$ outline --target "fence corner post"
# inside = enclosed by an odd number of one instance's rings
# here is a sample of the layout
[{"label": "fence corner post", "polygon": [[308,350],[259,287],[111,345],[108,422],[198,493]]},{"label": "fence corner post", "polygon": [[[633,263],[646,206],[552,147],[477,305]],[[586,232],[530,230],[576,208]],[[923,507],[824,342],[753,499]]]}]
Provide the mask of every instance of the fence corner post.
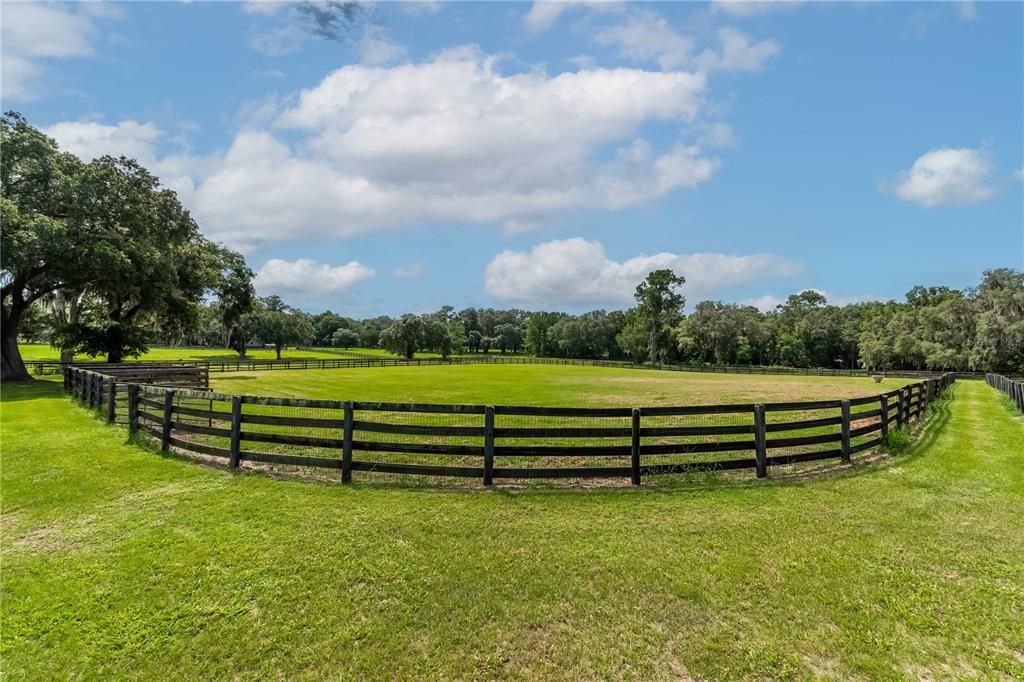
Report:
[{"label": "fence corner post", "polygon": [[239,468],[240,454],[242,400],[241,396],[236,395],[232,397],[231,410],[231,426],[229,460],[229,467],[233,470]]},{"label": "fence corner post", "polygon": [[111,378],[109,385],[107,396],[107,423],[112,424],[116,421],[116,399],[117,385],[115,380]]},{"label": "fence corner post", "polygon": [[488,486],[493,485],[494,449],[495,411],[494,406],[485,406],[485,413],[484,436],[484,448],[483,485]]},{"label": "fence corner post", "polygon": [[641,485],[640,452],[641,445],[640,434],[641,409],[633,407],[631,415],[631,484],[637,486]]},{"label": "fence corner post", "polygon": [[765,408],[764,404],[754,404],[754,430],[756,474],[757,478],[763,478],[767,477],[767,456],[766,425]]},{"label": "fence corner post", "polygon": [[881,438],[884,445],[888,442],[889,411],[888,402],[888,396],[884,394],[880,396],[880,408],[881,412],[880,416],[881,432]]},{"label": "fence corner post", "polygon": [[161,449],[165,452],[169,450],[173,419],[173,411],[175,392],[174,390],[166,390],[164,394],[164,399],[163,416],[161,438]]},{"label": "fence corner post", "polygon": [[344,405],[343,444],[341,479],[342,484],[347,484],[351,482],[353,439],[354,417],[354,405],[352,401],[346,401]]},{"label": "fence corner post", "polygon": [[841,400],[841,460],[845,463],[849,463],[851,455],[851,442],[850,429],[851,423],[850,400]]},{"label": "fence corner post", "polygon": [[128,384],[128,419],[129,433],[133,434],[138,431],[139,423],[139,397],[140,389],[138,384]]}]

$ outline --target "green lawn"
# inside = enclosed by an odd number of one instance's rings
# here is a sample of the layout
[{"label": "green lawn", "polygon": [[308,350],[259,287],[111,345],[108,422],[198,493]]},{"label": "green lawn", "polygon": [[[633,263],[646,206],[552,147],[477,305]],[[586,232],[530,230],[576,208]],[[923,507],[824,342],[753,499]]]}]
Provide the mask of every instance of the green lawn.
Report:
[{"label": "green lawn", "polygon": [[981,382],[959,382],[953,401],[941,401],[919,443],[887,464],[857,467],[845,475],[756,483],[728,481],[682,489],[462,492],[316,484],[214,470],[126,443],[124,429],[105,426],[64,397],[55,383],[2,386],[2,666],[6,679],[87,678],[564,678],[924,678],[1024,678],[1024,445],[1024,420]]},{"label": "green lawn", "polygon": [[[163,347],[153,348],[138,358],[128,358],[129,361],[138,360],[207,360],[215,362],[242,360],[237,352],[229,349],[211,348],[192,348]],[[59,352],[47,344],[18,344],[23,360],[59,360]],[[313,350],[285,349],[282,353],[282,360],[313,359],[328,359],[339,358],[338,354],[329,349]],[[273,360],[277,357],[273,350],[256,349],[247,351],[246,359],[255,360]],[[94,360],[85,356],[76,356],[80,360]]]},{"label": "green lawn", "polygon": [[541,405],[552,406],[639,406],[725,403],[774,402],[867,396],[889,391],[913,380],[889,378],[878,384],[868,377],[838,377],[737,375],[564,366],[525,365],[462,365],[454,366],[411,366],[313,371],[293,370],[217,373],[210,376],[213,390],[239,394],[371,401]]}]

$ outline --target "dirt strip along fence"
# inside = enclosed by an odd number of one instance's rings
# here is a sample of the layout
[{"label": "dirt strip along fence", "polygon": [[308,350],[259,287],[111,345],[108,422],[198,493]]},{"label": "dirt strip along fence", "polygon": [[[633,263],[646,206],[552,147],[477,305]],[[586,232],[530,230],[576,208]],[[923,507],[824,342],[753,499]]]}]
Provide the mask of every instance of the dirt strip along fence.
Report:
[{"label": "dirt strip along fence", "polygon": [[1021,412],[1024,413],[1024,379],[1015,379],[996,374],[987,374],[985,378],[987,384],[992,387],[1006,394]]},{"label": "dirt strip along fence", "polygon": [[885,444],[891,427],[902,428],[921,416],[929,404],[956,380],[953,374],[923,380],[883,394],[845,400],[752,404],[602,408],[392,403],[316,400],[229,395],[201,389],[209,379],[200,372],[190,375],[182,368],[165,368],[144,382],[142,374],[129,375],[133,381],[122,384],[122,376],[73,367],[66,371],[65,388],[82,403],[106,412],[108,422],[126,422],[131,430],[153,438],[165,449],[221,460],[234,470],[243,464],[272,465],[284,471],[307,467],[338,470],[341,482],[350,482],[354,472],[478,478],[489,486],[497,479],[555,479],[624,478],[638,486],[644,476],[688,472],[752,469],[763,479],[769,467],[832,459],[849,462],[851,455]]},{"label": "dirt strip along fence", "polygon": [[[425,358],[408,360],[401,358],[355,358],[345,357],[321,359],[204,361],[196,360],[185,360],[154,362],[142,361],[123,363],[119,366],[204,367],[210,372],[328,369],[385,367],[471,365],[477,364],[517,365],[578,366],[689,372],[764,375],[863,377],[878,375],[903,378],[939,378],[949,373],[925,371],[888,371],[882,372],[859,369],[799,368],[763,366],[685,365],[634,363],[619,361],[490,355],[442,358]],[[111,365],[101,362],[84,362],[62,363],[54,361],[31,361],[26,363],[35,374],[61,374],[67,367],[91,368],[104,373]],[[982,373],[955,372],[956,378],[982,378]]]}]

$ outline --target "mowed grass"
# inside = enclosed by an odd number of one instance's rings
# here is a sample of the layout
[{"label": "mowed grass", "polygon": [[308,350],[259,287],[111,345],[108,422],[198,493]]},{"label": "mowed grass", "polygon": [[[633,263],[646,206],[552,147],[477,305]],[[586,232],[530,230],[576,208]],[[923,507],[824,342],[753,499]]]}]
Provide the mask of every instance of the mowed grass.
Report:
[{"label": "mowed grass", "polygon": [[365,401],[560,406],[639,406],[777,402],[869,396],[892,390],[913,380],[888,378],[879,384],[867,377],[839,377],[743,375],[542,365],[462,365],[454,366],[412,366],[329,370],[288,370],[218,373],[211,374],[211,387],[216,391],[249,395]]},{"label": "mowed grass", "polygon": [[958,382],[952,401],[942,400],[916,444],[887,464],[856,468],[848,474],[798,480],[708,485],[679,490],[593,490],[460,492],[314,484],[210,469],[128,443],[122,427],[107,427],[63,396],[55,383],[2,386],[2,551],[0,656],[7,679],[89,678],[388,679],[416,677],[546,679],[636,678],[1021,679],[1024,675],[1024,445],[1024,420],[981,382]]},{"label": "mowed grass", "polygon": [[[230,362],[252,360],[276,360],[276,354],[274,350],[258,349],[248,350],[245,358],[240,357],[235,350],[218,348],[193,348],[161,347],[152,349],[137,358],[126,358],[127,361],[141,360],[146,361],[191,360],[219,362]],[[24,361],[41,360],[58,361],[60,354],[58,350],[46,344],[19,344],[19,349]],[[335,359],[340,356],[329,349],[313,350],[285,349],[282,353],[282,360],[321,359]],[[83,361],[104,360],[103,356],[95,359],[80,355],[75,358]]]}]

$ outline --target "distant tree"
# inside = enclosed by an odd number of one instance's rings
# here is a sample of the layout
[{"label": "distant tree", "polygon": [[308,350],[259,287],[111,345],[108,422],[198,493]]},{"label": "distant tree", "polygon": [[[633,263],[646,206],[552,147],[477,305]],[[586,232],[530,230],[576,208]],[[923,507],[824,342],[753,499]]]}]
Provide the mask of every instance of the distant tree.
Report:
[{"label": "distant tree", "polygon": [[983,279],[975,293],[974,312],[976,319],[976,334],[970,350],[971,367],[990,371],[1019,372],[1024,371],[1024,272],[1007,268],[985,271]]},{"label": "distant tree", "polygon": [[353,330],[343,327],[336,330],[331,337],[331,345],[335,347],[350,348],[358,345],[359,341],[357,334]]},{"label": "distant tree", "polygon": [[618,347],[622,349],[624,355],[634,362],[642,363],[650,354],[648,325],[636,307],[626,312],[624,323],[617,335],[616,340]]},{"label": "distant tree", "polygon": [[685,302],[684,297],[675,291],[685,283],[685,279],[669,269],[660,269],[651,272],[635,291],[635,295],[642,318],[646,321],[648,330],[648,345],[651,364],[660,361],[660,349],[666,329],[674,325],[681,315],[681,310]]},{"label": "distant tree", "polygon": [[253,282],[254,274],[241,255],[226,249],[218,249],[219,269],[212,292],[217,298],[216,309],[221,328],[221,340],[223,347],[230,348],[233,336],[243,316],[252,309],[256,297]]},{"label": "distant tree", "polygon": [[525,333],[525,345],[527,350],[535,356],[544,356],[553,354],[554,349],[548,339],[548,331],[556,322],[567,316],[563,313],[539,312],[530,316]]},{"label": "distant tree", "polygon": [[[462,325],[468,340],[470,340],[471,352],[477,352],[472,350],[471,334],[475,331],[479,336],[481,333],[479,323],[479,316],[476,308],[466,308],[458,313],[457,318]],[[477,348],[480,346],[477,343]]]},{"label": "distant tree", "polygon": [[416,352],[420,350],[424,341],[426,329],[424,320],[419,315],[407,314],[381,332],[379,341],[380,345],[390,351],[407,359],[413,359]]},{"label": "distant tree", "polygon": [[29,343],[36,343],[48,339],[48,317],[45,305],[40,301],[36,301],[26,312],[22,318],[19,333],[21,339]]},{"label": "distant tree", "polygon": [[328,310],[320,313],[312,317],[312,322],[314,326],[314,336],[313,343],[317,346],[328,346],[333,345],[333,336],[340,328],[349,328],[349,326],[344,318]]},{"label": "distant tree", "polygon": [[270,296],[259,300],[259,304],[251,315],[250,333],[265,343],[273,346],[278,360],[280,360],[282,351],[286,346],[310,343],[315,333],[310,317],[301,311],[289,307],[277,296]]},{"label": "distant tree", "polygon": [[446,326],[448,331],[449,343],[452,353],[463,353],[467,347],[468,341],[464,328],[460,320],[456,317],[448,322]]},{"label": "distant tree", "polygon": [[522,346],[522,342],[523,336],[522,331],[516,324],[510,323],[504,323],[496,326],[495,331],[498,347],[502,353],[509,351],[518,352]]},{"label": "distant tree", "polygon": [[467,347],[470,352],[475,353],[480,352],[482,344],[482,335],[478,329],[471,329],[467,335]]}]

